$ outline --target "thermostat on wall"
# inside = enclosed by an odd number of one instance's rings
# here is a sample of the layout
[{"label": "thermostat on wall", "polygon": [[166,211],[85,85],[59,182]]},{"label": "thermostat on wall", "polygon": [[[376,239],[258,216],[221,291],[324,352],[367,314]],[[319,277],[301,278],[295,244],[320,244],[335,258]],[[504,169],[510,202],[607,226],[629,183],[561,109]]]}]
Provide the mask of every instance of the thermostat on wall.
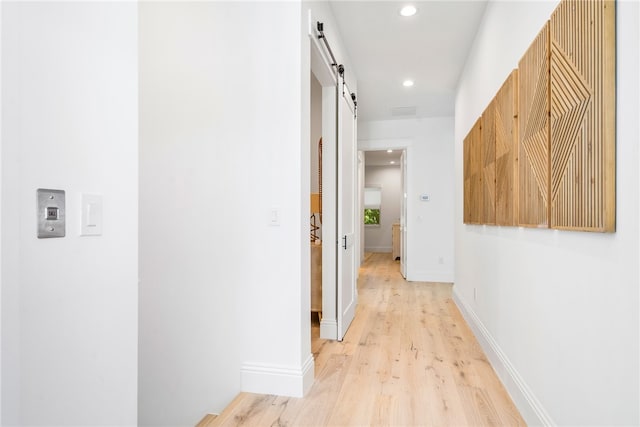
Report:
[{"label": "thermostat on wall", "polygon": [[423,201],[430,201],[430,196],[427,194],[421,194],[420,196],[420,200]]}]

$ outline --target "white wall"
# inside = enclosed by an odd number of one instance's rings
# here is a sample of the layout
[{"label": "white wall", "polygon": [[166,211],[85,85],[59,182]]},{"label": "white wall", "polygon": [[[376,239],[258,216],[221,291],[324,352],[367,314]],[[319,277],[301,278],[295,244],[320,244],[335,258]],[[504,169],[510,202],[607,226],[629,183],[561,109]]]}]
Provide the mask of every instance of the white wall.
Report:
[{"label": "white wall", "polygon": [[[2,2],[2,12],[2,418],[2,425],[135,425],[137,416],[137,209],[137,130],[137,5],[133,3],[64,3]],[[36,239],[36,189],[41,187],[66,190],[67,232],[63,239]],[[80,237],[80,193],[102,193],[104,222],[102,237]]]},{"label": "white wall", "polygon": [[365,251],[370,252],[392,252],[392,224],[400,222],[402,189],[401,182],[401,170],[399,166],[365,166],[365,187],[380,187],[382,193],[380,224],[379,226],[365,226]]},{"label": "white wall", "polygon": [[[140,250],[141,290],[140,425],[194,424],[207,412],[220,412],[240,390],[280,394],[301,394],[314,378],[310,346],[309,193],[310,160],[309,141],[309,66],[301,70],[301,4],[286,2],[159,2],[140,4],[141,98],[140,116],[141,232]],[[271,210],[278,211],[279,225],[270,226]],[[306,134],[300,126],[306,116]],[[306,99],[301,89],[306,85]]]},{"label": "white wall", "polygon": [[[453,117],[360,122],[358,130],[358,148],[362,150],[373,150],[391,148],[407,148],[407,258],[407,279],[413,281],[435,281],[452,282],[454,270],[454,228],[453,211],[454,201],[453,134],[454,128]],[[421,194],[428,194],[431,199],[428,203],[418,200]]]},{"label": "white wall", "polygon": [[[2,412],[3,400],[2,390],[4,384],[2,374],[3,361],[2,357],[3,329],[3,325],[2,318],[3,320],[2,309],[3,305],[2,300],[2,261],[1,263],[2,255],[2,226],[1,191],[2,180],[0,178],[0,426],[2,423],[3,417]],[[0,177],[2,177],[2,125],[3,121],[2,108],[2,27],[2,6],[0,3]]]},{"label": "white wall", "polygon": [[493,2],[489,4],[459,86],[456,104],[455,158],[456,196],[455,224],[456,270],[455,296],[481,340],[494,365],[529,424],[554,423],[561,425],[639,425],[639,361],[638,226],[638,148],[639,130],[638,47],[640,21],[638,2],[617,1],[617,231],[613,234],[556,231],[537,229],[463,225],[463,139],[473,124],[548,18],[557,2]]}]

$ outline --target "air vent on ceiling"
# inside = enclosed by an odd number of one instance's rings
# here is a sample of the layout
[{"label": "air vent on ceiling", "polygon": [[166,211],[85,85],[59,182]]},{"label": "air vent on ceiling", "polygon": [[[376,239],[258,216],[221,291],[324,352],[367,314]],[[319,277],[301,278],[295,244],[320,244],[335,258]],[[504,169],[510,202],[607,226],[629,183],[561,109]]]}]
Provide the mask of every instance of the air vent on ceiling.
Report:
[{"label": "air vent on ceiling", "polygon": [[392,116],[396,117],[401,116],[415,116],[416,114],[416,109],[415,105],[410,107],[397,107],[391,108],[391,110]]}]

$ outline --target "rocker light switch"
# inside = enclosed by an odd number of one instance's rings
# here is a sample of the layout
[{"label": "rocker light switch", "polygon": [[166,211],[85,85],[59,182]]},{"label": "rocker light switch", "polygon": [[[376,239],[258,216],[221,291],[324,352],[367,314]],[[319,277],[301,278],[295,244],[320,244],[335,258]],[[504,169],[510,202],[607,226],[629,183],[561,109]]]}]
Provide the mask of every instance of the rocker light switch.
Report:
[{"label": "rocker light switch", "polygon": [[82,194],[82,207],[81,230],[81,236],[93,236],[102,235],[102,226],[103,218],[102,220],[103,213],[102,196],[95,194]]},{"label": "rocker light switch", "polygon": [[37,238],[47,238],[64,237],[66,232],[65,215],[65,193],[63,190],[37,189]]}]

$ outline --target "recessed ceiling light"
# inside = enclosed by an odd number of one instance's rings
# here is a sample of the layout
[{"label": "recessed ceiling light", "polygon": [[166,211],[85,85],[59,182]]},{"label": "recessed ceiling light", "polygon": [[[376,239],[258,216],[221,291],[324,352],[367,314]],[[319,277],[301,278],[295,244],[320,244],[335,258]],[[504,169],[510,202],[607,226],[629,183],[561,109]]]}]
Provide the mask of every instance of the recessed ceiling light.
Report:
[{"label": "recessed ceiling light", "polygon": [[406,5],[400,10],[400,14],[405,17],[409,17],[415,15],[417,11],[416,7],[415,7],[412,5]]},{"label": "recessed ceiling light", "polygon": [[395,161],[390,161],[390,164],[395,164]]},{"label": "recessed ceiling light", "polygon": [[404,87],[410,87],[414,85],[414,81],[409,79],[408,79],[404,81],[403,84]]},{"label": "recessed ceiling light", "polygon": [[391,153],[394,151],[392,149],[388,149],[387,152],[387,153]]}]

